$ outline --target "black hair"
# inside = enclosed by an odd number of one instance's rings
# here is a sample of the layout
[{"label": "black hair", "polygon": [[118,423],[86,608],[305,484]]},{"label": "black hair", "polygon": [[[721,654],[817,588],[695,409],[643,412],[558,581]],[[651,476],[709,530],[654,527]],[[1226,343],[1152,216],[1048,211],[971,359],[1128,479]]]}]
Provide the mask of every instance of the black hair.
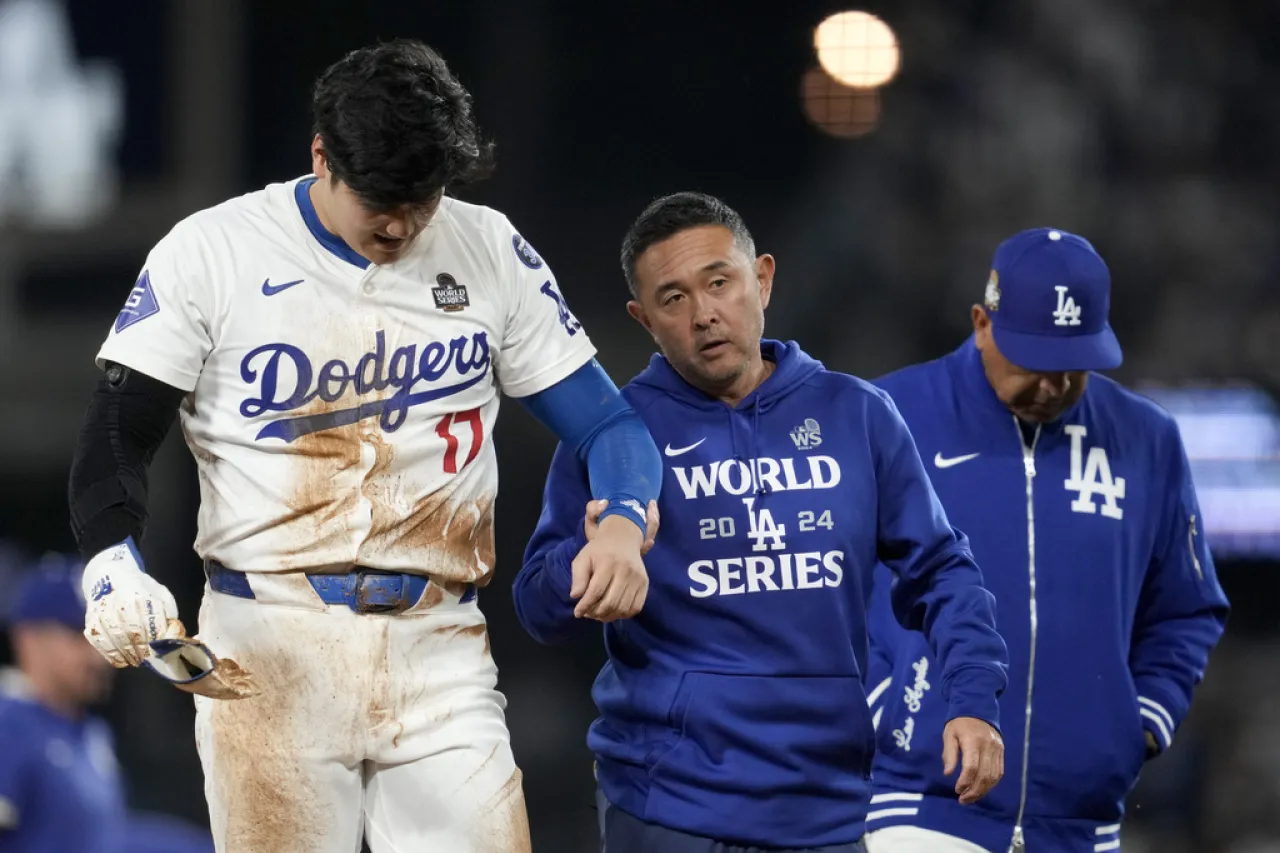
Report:
[{"label": "black hair", "polygon": [[328,68],[315,83],[312,101],[314,132],[320,136],[332,177],[345,183],[366,206],[378,211],[428,203],[446,188],[486,176],[492,169],[492,143],[482,140],[472,114],[472,96],[451,73],[442,56],[418,40],[396,40],[352,51]]},{"label": "black hair", "polygon": [[706,194],[694,192],[681,192],[659,198],[646,207],[629,229],[622,243],[621,262],[628,286],[634,298],[637,294],[635,271],[637,259],[651,246],[690,228],[711,225],[725,226],[732,233],[738,245],[750,259],[755,257],[754,241],[741,216],[722,200]]}]

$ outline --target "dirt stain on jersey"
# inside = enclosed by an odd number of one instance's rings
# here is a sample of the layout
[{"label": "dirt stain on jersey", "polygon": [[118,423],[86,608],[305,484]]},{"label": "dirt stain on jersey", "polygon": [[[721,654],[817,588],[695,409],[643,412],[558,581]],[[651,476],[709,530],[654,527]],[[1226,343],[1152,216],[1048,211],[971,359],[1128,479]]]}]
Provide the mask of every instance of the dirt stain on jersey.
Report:
[{"label": "dirt stain on jersey", "polygon": [[363,424],[361,440],[374,449],[374,461],[361,486],[361,493],[371,504],[372,515],[370,536],[394,525],[400,517],[396,504],[403,479],[402,475],[393,475],[388,472],[395,457],[395,449],[384,437],[376,421],[368,421]]},{"label": "dirt stain on jersey", "polygon": [[423,498],[407,512],[392,510],[388,512],[377,509],[381,498],[375,503],[374,528],[361,550],[365,558],[416,556],[414,565],[455,596],[462,595],[468,582],[484,587],[492,577],[494,557],[493,495],[485,495],[473,500],[454,499],[455,487],[448,486]]},{"label": "dirt stain on jersey", "polygon": [[187,434],[186,439],[189,448],[197,464],[197,472],[202,481],[207,480],[221,462],[220,458],[208,449],[197,445],[193,443],[191,437]]},{"label": "dirt stain on jersey", "polygon": [[[295,481],[291,492],[284,501],[292,512],[284,522],[301,525],[298,531],[299,546],[309,551],[325,547],[326,543],[349,536],[348,521],[358,506],[360,498],[358,471],[362,464],[363,453],[359,423],[307,434],[296,439],[291,450],[298,455]],[[339,403],[327,404],[317,398],[304,414],[318,414],[328,410],[343,408]]]},{"label": "dirt stain on jersey", "polygon": [[[308,433],[288,444],[284,451],[296,455],[295,476],[283,500],[290,512],[279,522],[296,529],[297,557],[282,561],[281,569],[313,568],[314,556],[318,551],[344,552],[350,549],[351,520],[357,517],[364,481],[376,471],[381,472],[391,463],[391,449],[381,438],[376,418]],[[318,395],[301,407],[288,413],[289,420],[349,410],[396,393],[392,387],[359,395],[352,381],[339,398],[327,401]],[[354,330],[344,325],[331,330],[330,338],[333,351],[359,351],[362,343],[372,348],[377,334],[373,329]],[[372,471],[365,473],[366,455],[364,448],[370,435],[378,435]]]},{"label": "dirt stain on jersey", "polygon": [[[296,456],[295,475],[282,499],[289,511],[278,523],[293,527],[297,555],[283,559],[280,569],[312,569],[316,552],[349,553],[353,536],[358,536],[367,518],[368,529],[354,562],[399,565],[427,575],[457,597],[465,593],[467,584],[487,585],[494,567],[493,494],[454,499],[459,480],[470,474],[466,466],[444,487],[424,496],[405,468],[379,417],[370,416],[357,422],[305,434],[279,450]],[[318,396],[287,415],[290,420],[345,411],[394,395],[398,389],[392,385],[358,395],[353,381],[339,399],[327,401]],[[335,329],[333,337],[351,342],[349,349],[370,352],[377,346],[377,326],[360,329]],[[384,342],[389,351],[397,345],[394,334]],[[368,516],[362,515],[361,504],[367,502]]]},{"label": "dirt stain on jersey", "polygon": [[[403,474],[373,476],[387,467],[379,461],[366,481],[363,492],[372,504],[372,531],[360,549],[360,561],[376,562],[383,560],[410,561],[409,570],[426,575],[430,581],[419,600],[410,605],[416,614],[438,605],[448,597],[458,599],[465,595],[472,583],[485,584],[492,575],[493,546],[492,499],[459,503],[452,500],[451,489],[426,497],[408,512],[396,506],[402,487]],[[394,457],[394,448],[377,439],[373,442],[379,459]]]}]

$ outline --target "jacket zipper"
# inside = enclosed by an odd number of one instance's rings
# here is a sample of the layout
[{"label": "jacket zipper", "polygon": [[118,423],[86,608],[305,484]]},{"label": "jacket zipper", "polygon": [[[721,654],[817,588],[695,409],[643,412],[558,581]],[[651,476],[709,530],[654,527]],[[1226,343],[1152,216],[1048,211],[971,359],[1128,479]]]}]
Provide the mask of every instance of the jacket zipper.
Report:
[{"label": "jacket zipper", "polygon": [[1188,540],[1188,546],[1194,569],[1198,579],[1203,580],[1203,570],[1198,558],[1195,547],[1195,537],[1197,533],[1196,526],[1196,515],[1192,514],[1189,519]]},{"label": "jacket zipper", "polygon": [[1015,415],[1013,419],[1023,453],[1027,507],[1027,525],[1030,616],[1030,644],[1028,668],[1019,808],[1010,847],[1011,853],[1019,853],[1026,848],[1022,824],[1024,818],[1027,800],[1030,736],[1038,624],[1036,594],[1034,501],[1033,496],[1033,482],[1036,475],[1034,452],[1040,433],[1040,426],[1036,427],[1030,446],[1026,444],[1020,423]]}]

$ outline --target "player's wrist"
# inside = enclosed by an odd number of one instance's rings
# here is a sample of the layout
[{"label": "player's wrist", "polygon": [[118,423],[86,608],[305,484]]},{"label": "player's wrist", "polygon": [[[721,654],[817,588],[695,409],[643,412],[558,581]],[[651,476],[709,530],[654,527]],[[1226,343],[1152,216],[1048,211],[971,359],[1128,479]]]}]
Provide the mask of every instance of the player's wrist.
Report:
[{"label": "player's wrist", "polygon": [[[623,493],[611,496],[607,501],[607,505],[598,518],[597,522],[602,530],[607,519],[626,518],[638,532],[642,544],[646,534],[646,523],[647,519],[644,503],[628,494]],[[612,521],[610,527],[619,531],[621,535],[630,535],[627,528],[619,521]]]},{"label": "player's wrist", "polygon": [[87,561],[108,549],[121,545],[127,541],[136,542],[140,538],[142,523],[138,516],[123,505],[119,505],[100,512],[87,522],[77,536],[77,546],[82,557]]},{"label": "player's wrist", "polygon": [[105,560],[121,561],[136,566],[140,571],[143,565],[141,556],[133,536],[129,535],[100,550],[92,559],[101,561]]},{"label": "player's wrist", "polygon": [[987,724],[997,732],[1000,732],[998,696],[993,692],[985,694],[980,692],[966,694],[952,695],[949,700],[947,718],[949,722],[956,719],[971,718]]},{"label": "player's wrist", "polygon": [[645,535],[645,522],[643,518],[637,518],[631,509],[612,505],[599,517],[598,526],[600,532],[610,536],[616,536],[620,538],[633,538],[639,544],[643,544]]}]

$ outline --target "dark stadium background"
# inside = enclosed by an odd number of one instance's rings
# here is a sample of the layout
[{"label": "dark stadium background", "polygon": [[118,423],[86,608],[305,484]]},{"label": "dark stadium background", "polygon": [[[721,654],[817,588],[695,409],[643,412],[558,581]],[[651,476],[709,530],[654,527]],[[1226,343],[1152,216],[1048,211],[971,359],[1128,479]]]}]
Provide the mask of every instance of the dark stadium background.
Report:
[{"label": "dark stadium background", "polygon": [[[1280,667],[1276,667],[1280,436],[1273,400],[1280,369],[1278,187],[1280,3],[1237,0],[926,0],[860,3],[708,0],[435,0],[429,3],[268,0],[68,0],[74,67],[114,66],[125,91],[118,137],[108,150],[119,182],[102,215],[58,226],[0,207],[0,536],[12,549],[0,585],[26,557],[72,546],[65,510],[66,468],[95,371],[91,360],[151,246],[176,220],[206,204],[308,171],[310,81],[342,52],[376,39],[415,35],[439,49],[474,95],[479,120],[498,145],[496,176],[458,195],[505,211],[555,270],[563,290],[619,385],[645,366],[652,343],[625,314],[617,247],[630,220],[655,195],[692,188],[722,196],[739,210],[779,268],[767,334],[796,339],[830,367],[868,377],[946,352],[966,337],[968,305],[980,298],[993,246],[1021,228],[1050,224],[1089,236],[1110,264],[1115,282],[1112,319],[1127,353],[1121,381],[1209,389],[1244,383],[1260,394],[1244,422],[1209,392],[1187,403],[1188,427],[1229,448],[1246,429],[1257,445],[1249,458],[1208,456],[1196,468],[1223,503],[1214,550],[1235,612],[1189,720],[1171,752],[1149,766],[1131,802],[1126,851],[1280,851]],[[553,439],[512,401],[499,419],[498,580],[482,594],[518,757],[524,768],[535,850],[594,850],[591,763],[582,738],[593,713],[588,691],[602,655],[592,644],[555,650],[538,647],[516,625],[508,590],[536,518]],[[205,821],[189,698],[133,671],[121,674],[109,714],[136,806]],[[901,45],[901,70],[887,86],[853,105],[863,124],[825,132],[810,116],[839,116],[849,95],[834,88],[805,112],[801,82],[816,67],[812,29],[831,12],[869,10],[891,25]],[[193,625],[203,579],[194,553],[195,470],[175,432],[156,462],[147,558]],[[42,145],[65,145],[74,131],[52,125]],[[3,53],[6,2],[0,0],[0,48]],[[0,55],[0,103],[9,94]],[[0,117],[0,140],[17,132]]]}]

